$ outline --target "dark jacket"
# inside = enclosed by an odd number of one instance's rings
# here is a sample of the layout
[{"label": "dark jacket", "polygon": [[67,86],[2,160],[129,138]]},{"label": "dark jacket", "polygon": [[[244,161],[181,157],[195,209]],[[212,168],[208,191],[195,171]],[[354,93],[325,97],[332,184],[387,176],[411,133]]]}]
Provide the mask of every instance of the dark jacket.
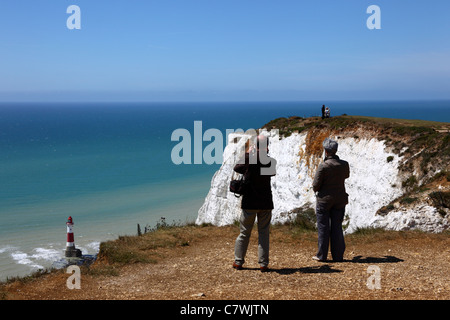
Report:
[{"label": "dark jacket", "polygon": [[276,160],[269,157],[270,161],[268,164],[262,164],[258,158],[255,164],[250,164],[250,157],[247,152],[245,155],[245,162],[240,160],[240,164],[235,165],[234,169],[237,173],[244,174],[245,178],[248,182],[247,193],[243,195],[241,206],[242,209],[266,210],[270,210],[274,208],[271,187],[271,177],[276,174]]},{"label": "dark jacket", "polygon": [[350,174],[349,163],[341,159],[336,155],[325,157],[324,162],[319,165],[313,181],[313,191],[317,192],[317,201],[322,202],[328,202],[332,206],[339,208],[343,208],[348,202],[348,195],[345,188],[345,179],[349,178]]}]

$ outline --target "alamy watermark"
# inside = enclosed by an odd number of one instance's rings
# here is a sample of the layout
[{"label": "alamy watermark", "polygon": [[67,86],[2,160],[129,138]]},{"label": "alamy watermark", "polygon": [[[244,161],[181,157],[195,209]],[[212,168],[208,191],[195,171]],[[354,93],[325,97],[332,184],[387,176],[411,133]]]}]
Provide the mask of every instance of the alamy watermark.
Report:
[{"label": "alamy watermark", "polygon": [[[70,30],[81,30],[81,8],[77,5],[70,5],[65,12],[70,15],[66,21],[66,27]],[[381,29],[381,8],[377,5],[370,5],[365,12],[372,15],[366,20],[366,25],[369,30]]]},{"label": "alamy watermark", "polygon": [[377,29],[381,29],[381,10],[379,6],[375,5],[372,5],[367,8],[366,13],[372,15],[366,20],[366,25],[369,30]]},{"label": "alamy watermark", "polygon": [[370,275],[367,280],[366,284],[369,290],[381,289],[381,272],[380,267],[379,267],[375,265],[369,265],[367,269],[367,273],[370,274]]},{"label": "alamy watermark", "polygon": [[67,268],[66,273],[71,274],[66,281],[66,284],[67,288],[71,290],[76,289],[81,289],[81,272],[79,266],[75,265],[71,265]]},{"label": "alamy watermark", "polygon": [[68,14],[72,14],[67,18],[66,23],[66,25],[69,30],[77,29],[81,29],[81,10],[79,6],[75,5],[71,5],[67,8],[66,13]]},{"label": "alamy watermark", "polygon": [[[183,128],[179,128],[173,131],[171,137],[171,141],[178,142],[172,149],[171,154],[171,159],[173,163],[177,165],[184,164],[188,165],[193,164],[206,164],[210,165],[223,163],[224,143],[224,136],[221,130],[214,128],[210,128],[203,132],[203,125],[202,121],[194,121],[193,136],[189,130]],[[242,156],[247,152],[249,155],[249,163],[252,164],[260,163],[264,165],[271,165],[267,168],[261,168],[261,175],[270,175],[272,167],[274,164],[268,155],[269,141],[269,136],[273,137],[278,136],[278,129],[272,129],[269,134],[266,130],[260,130],[250,129],[244,132],[242,129],[226,129],[225,132],[226,143],[236,144],[236,149],[233,154],[234,158],[233,164],[244,164],[246,159]],[[239,137],[236,135],[229,136],[234,133],[240,133]],[[257,138],[265,135],[266,139],[259,139]],[[203,142],[209,142],[205,147]]]},{"label": "alamy watermark", "polygon": [[[366,272],[370,275],[367,279],[366,284],[367,288],[371,290],[377,290],[381,289],[381,268],[375,265],[369,265]],[[71,274],[66,281],[66,287],[71,290],[76,289],[81,289],[81,271],[79,266],[75,265],[71,265],[67,268],[66,273]]]}]

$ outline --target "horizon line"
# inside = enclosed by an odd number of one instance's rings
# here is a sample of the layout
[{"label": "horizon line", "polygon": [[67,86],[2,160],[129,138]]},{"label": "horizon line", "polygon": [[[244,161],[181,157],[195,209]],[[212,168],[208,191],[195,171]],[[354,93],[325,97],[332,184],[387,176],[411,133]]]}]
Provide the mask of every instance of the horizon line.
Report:
[{"label": "horizon line", "polygon": [[322,103],[337,102],[450,102],[450,97],[448,98],[391,98],[379,99],[373,98],[363,99],[359,98],[349,99],[340,98],[332,99],[269,99],[262,100],[254,99],[236,99],[222,100],[224,99],[216,100],[211,99],[205,100],[191,100],[187,99],[167,100],[105,100],[95,100],[97,99],[89,100],[37,100],[33,101],[29,100],[0,100],[0,104],[12,104],[25,103],[29,104],[38,103],[64,103],[68,104],[71,103],[75,104],[92,103],[114,103],[118,104],[127,103],[202,103],[295,103],[318,102]]}]

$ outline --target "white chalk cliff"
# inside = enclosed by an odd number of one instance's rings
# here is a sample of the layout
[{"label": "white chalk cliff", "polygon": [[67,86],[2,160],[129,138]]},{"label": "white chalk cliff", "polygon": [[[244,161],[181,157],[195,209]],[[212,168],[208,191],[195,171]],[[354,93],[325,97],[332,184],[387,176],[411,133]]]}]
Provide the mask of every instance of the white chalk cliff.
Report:
[{"label": "white chalk cliff", "polygon": [[[440,232],[449,228],[449,215],[443,216],[433,207],[425,203],[416,203],[414,207],[409,209],[400,207],[394,209],[387,215],[376,214],[380,208],[387,205],[403,194],[402,183],[404,177],[399,170],[399,163],[403,161],[402,157],[387,149],[385,141],[364,134],[334,135],[330,133],[329,137],[333,138],[339,143],[338,156],[350,163],[350,177],[345,183],[349,199],[344,224],[348,233],[364,227],[379,227],[396,230],[417,229],[433,232]],[[277,174],[272,179],[272,187],[274,207],[272,223],[283,222],[294,218],[293,210],[302,207],[314,208],[316,199],[311,187],[316,169],[324,157],[321,153],[312,154],[307,150],[309,141],[308,132],[294,133],[287,137],[282,137],[274,130],[266,133],[270,138],[269,155],[277,160]],[[210,191],[198,213],[196,224],[209,223],[219,226],[231,224],[239,218],[241,198],[237,198],[228,190],[233,173],[233,167],[242,154],[245,134],[234,133],[229,136],[229,141],[240,140],[235,143],[228,143],[224,151],[222,165],[212,178]],[[317,138],[320,146],[325,136]]]}]

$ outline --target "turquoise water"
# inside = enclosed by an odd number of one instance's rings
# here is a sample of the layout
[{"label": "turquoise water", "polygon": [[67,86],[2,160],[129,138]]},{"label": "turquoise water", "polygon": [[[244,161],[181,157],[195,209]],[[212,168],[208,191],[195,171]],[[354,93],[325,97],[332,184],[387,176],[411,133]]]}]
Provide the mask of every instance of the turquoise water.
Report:
[{"label": "turquoise water", "polygon": [[[240,129],[258,128],[276,117],[319,115],[322,102],[260,102],[204,103],[167,103],[27,104],[0,104],[0,281],[8,276],[23,275],[47,266],[64,255],[67,217],[73,216],[75,243],[85,254],[95,254],[101,241],[115,238],[119,235],[136,234],[136,224],[153,226],[162,216],[168,221],[193,221],[209,189],[211,178],[220,165],[174,165],[171,160],[171,150],[179,142],[170,140],[174,129],[185,128],[193,134],[194,121],[202,121],[203,132],[210,128],[216,128],[225,134],[226,129]],[[450,122],[450,101],[418,102],[325,102],[335,116],[344,113],[382,117],[420,119]],[[203,147],[210,143],[204,142]]]}]

